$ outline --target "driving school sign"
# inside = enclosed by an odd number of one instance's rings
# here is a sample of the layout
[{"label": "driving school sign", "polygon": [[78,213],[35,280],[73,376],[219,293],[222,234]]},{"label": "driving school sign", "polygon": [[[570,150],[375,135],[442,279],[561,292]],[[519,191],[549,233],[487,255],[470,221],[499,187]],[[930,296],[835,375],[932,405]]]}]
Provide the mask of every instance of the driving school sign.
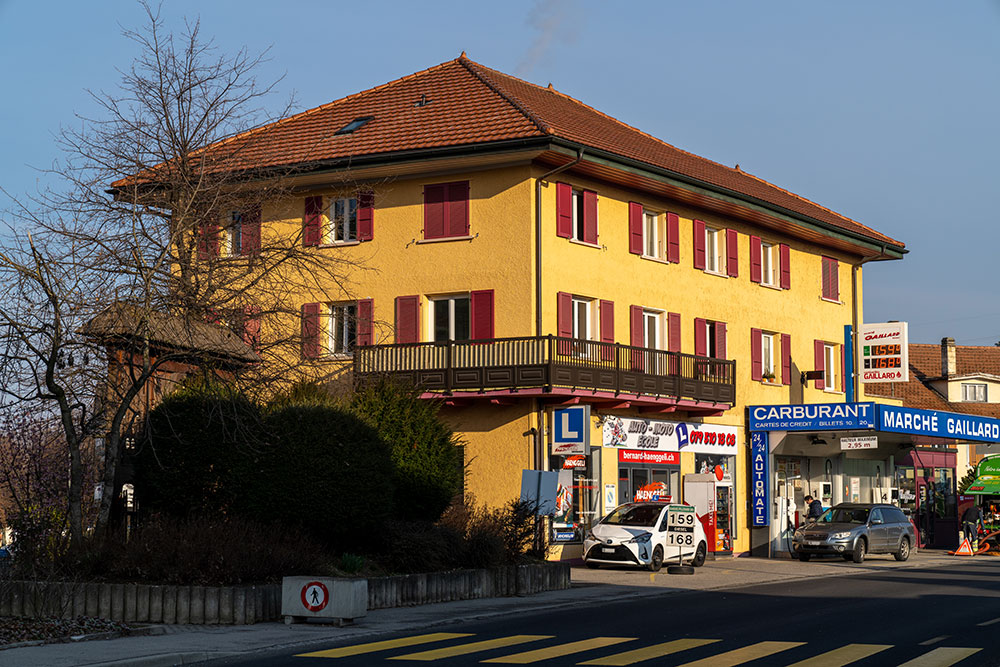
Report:
[{"label": "driving school sign", "polygon": [[602,439],[604,447],[615,447],[639,450],[674,452],[689,451],[702,454],[727,455],[736,455],[739,438],[739,429],[734,426],[709,424],[696,422],[676,422],[661,420],[641,419],[611,416],[607,418],[603,425]]}]

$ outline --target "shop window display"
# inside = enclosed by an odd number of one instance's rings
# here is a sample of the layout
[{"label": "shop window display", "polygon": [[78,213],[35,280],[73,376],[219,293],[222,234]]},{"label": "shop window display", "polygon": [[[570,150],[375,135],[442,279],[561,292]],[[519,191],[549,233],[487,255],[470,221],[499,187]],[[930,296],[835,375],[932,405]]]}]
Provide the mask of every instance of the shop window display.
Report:
[{"label": "shop window display", "polygon": [[556,510],[552,520],[552,541],[562,543],[582,541],[582,537],[599,518],[600,497],[595,472],[599,465],[599,456],[592,455],[550,456],[550,469],[558,471]]}]

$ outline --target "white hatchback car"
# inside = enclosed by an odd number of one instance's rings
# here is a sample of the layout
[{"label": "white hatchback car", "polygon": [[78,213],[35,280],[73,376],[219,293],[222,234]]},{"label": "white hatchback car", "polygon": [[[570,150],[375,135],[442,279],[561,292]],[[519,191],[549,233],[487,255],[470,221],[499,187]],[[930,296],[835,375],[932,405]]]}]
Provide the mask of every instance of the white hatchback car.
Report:
[{"label": "white hatchback car", "polygon": [[[604,564],[611,565],[629,565],[643,567],[655,572],[660,570],[664,562],[676,562],[679,548],[683,560],[696,567],[703,565],[707,554],[707,543],[701,522],[695,517],[689,505],[679,505],[660,502],[636,502],[621,505],[607,515],[588,532],[583,543],[585,564],[592,569]],[[693,518],[693,531],[682,533],[674,532],[668,537],[668,516],[671,508],[686,508],[682,513]]]}]

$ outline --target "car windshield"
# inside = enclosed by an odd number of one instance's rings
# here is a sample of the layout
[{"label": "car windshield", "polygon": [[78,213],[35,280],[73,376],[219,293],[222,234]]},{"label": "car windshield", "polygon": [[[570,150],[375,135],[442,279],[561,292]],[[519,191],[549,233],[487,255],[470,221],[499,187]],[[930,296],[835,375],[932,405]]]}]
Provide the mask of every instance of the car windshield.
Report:
[{"label": "car windshield", "polygon": [[662,507],[654,505],[626,505],[616,509],[602,520],[602,523],[614,525],[647,527],[654,526],[661,511]]},{"label": "car windshield", "polygon": [[820,523],[844,523],[863,524],[867,522],[869,510],[864,508],[844,508],[834,507],[825,511],[818,521]]}]

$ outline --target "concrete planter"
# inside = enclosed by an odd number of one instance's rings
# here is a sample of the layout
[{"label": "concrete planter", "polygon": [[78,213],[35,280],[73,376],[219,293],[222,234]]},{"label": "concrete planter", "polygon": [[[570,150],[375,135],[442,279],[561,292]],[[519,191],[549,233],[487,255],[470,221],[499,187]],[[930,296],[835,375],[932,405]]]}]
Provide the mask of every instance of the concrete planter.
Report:
[{"label": "concrete planter", "polygon": [[[13,581],[0,581],[0,616],[51,617],[71,618],[82,615],[131,622],[175,624],[249,624],[278,620],[281,616],[282,586],[278,584],[213,587],[128,584]],[[570,567],[568,563],[544,562],[492,569],[466,570],[371,578],[367,580],[367,609],[371,610],[457,600],[526,595],[552,590],[561,590],[570,588]]]}]

